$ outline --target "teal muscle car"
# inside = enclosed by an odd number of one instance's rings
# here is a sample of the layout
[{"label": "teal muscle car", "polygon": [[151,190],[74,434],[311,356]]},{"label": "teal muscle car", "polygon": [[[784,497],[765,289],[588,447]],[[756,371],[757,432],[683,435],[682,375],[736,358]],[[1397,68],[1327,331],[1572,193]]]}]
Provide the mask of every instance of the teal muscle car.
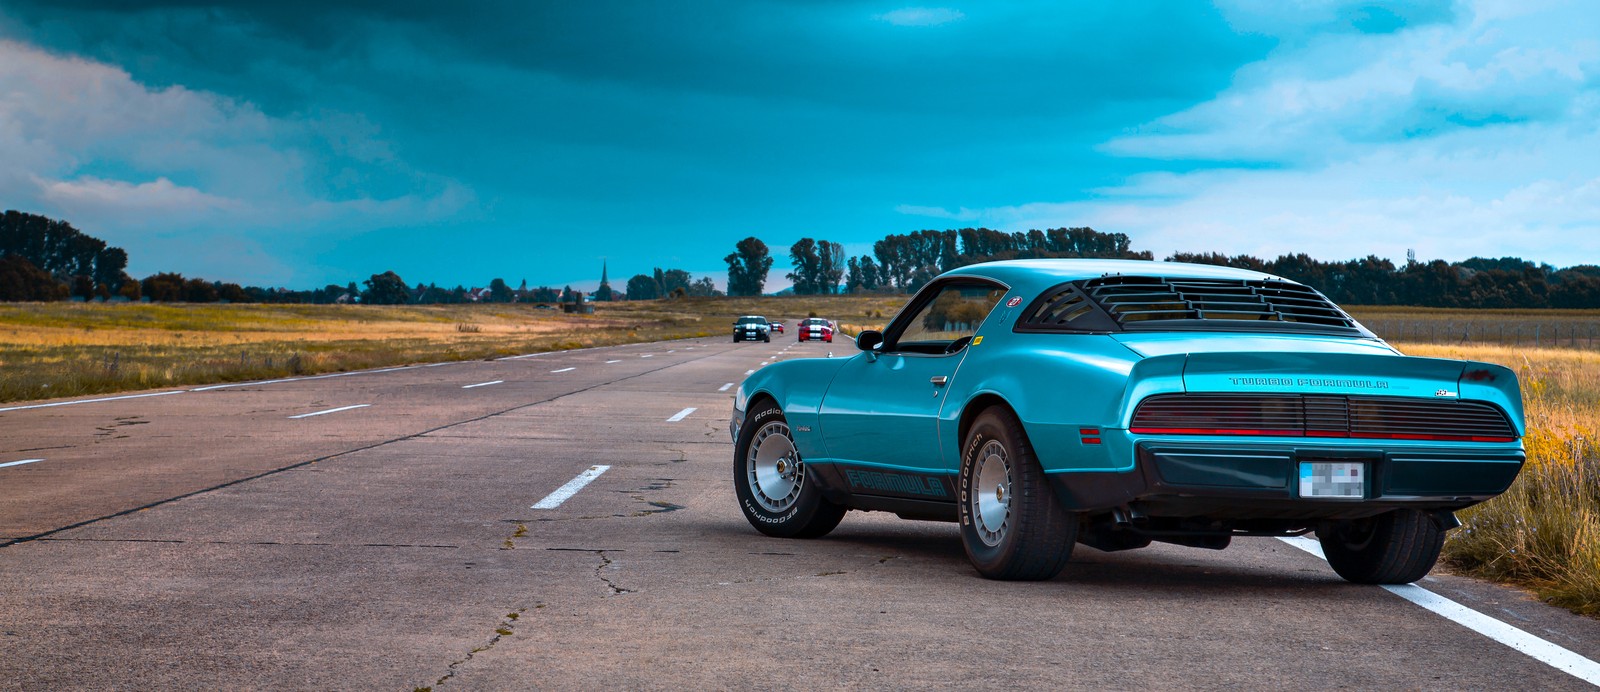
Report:
[{"label": "teal muscle car", "polygon": [[1145,547],[1154,541],[1221,550],[1236,536],[1316,535],[1334,571],[1354,583],[1407,583],[1423,577],[1436,562],[1446,531],[1459,525],[1452,512],[1505,492],[1524,464],[1522,400],[1514,372],[1494,364],[1403,356],[1314,289],[1268,274],[1225,267],[1128,260],[1017,260],[973,265],[942,274],[917,293],[883,331],[862,331],[853,357],[787,360],[759,369],[737,389],[732,421],[736,500],[753,527],[770,536],[812,538],[831,532],[849,509],[890,511],[904,518],[957,521],[968,558],[983,577],[1017,580],[1049,579],[1061,572],[1077,542],[1108,551]]}]

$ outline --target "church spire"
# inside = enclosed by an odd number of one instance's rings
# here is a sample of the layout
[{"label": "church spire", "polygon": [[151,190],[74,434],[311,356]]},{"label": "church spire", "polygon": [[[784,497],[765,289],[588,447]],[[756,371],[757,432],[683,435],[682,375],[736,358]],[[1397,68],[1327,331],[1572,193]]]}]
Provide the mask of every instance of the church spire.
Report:
[{"label": "church spire", "polygon": [[599,286],[594,294],[594,300],[601,301],[611,301],[615,299],[613,291],[609,284],[607,276],[607,264],[603,257],[602,264],[602,274]]}]

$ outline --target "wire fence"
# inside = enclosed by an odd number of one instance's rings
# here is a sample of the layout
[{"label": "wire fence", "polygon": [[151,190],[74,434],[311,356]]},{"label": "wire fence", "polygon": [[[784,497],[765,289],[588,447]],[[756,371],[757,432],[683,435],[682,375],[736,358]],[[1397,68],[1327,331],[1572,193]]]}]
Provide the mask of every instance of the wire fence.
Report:
[{"label": "wire fence", "polygon": [[1387,341],[1407,343],[1454,344],[1487,344],[1551,348],[1600,349],[1600,322],[1552,319],[1520,321],[1490,320],[1470,320],[1462,321],[1377,318],[1361,320],[1362,324]]}]

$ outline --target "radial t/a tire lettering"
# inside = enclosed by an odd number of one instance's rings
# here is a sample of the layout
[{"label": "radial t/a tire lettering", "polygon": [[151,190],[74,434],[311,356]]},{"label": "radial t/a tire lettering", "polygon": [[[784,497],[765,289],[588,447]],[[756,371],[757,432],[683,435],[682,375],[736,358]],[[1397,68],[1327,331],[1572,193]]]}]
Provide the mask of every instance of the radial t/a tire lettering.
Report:
[{"label": "radial t/a tire lettering", "polygon": [[989,579],[1027,581],[1053,579],[1069,560],[1078,532],[1078,518],[1060,506],[1014,413],[1002,406],[994,406],[977,415],[964,441],[959,486],[959,513],[961,540],[971,563],[981,575]]},{"label": "radial t/a tire lettering", "polygon": [[1329,565],[1342,577],[1351,582],[1366,584],[1409,584],[1425,576],[1435,564],[1441,551],[1445,533],[1431,517],[1417,510],[1401,509],[1366,519],[1337,522],[1318,528],[1317,534]]},{"label": "radial t/a tire lettering", "polygon": [[827,534],[839,524],[847,509],[825,499],[800,458],[782,410],[769,400],[751,406],[735,446],[734,481],[737,501],[750,524],[763,534],[776,537],[799,538],[816,538]]}]

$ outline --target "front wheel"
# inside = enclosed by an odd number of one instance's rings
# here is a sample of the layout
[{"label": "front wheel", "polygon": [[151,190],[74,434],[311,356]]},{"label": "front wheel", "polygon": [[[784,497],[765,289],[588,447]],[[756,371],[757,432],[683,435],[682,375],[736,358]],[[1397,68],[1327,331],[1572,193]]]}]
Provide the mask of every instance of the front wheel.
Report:
[{"label": "front wheel", "polygon": [[1017,419],[1008,409],[996,406],[983,411],[973,422],[964,443],[960,476],[959,518],[962,542],[971,563],[983,577],[1000,580],[1035,581],[1051,579],[1061,571],[1070,557],[1078,532],[1077,518],[1060,506]]},{"label": "front wheel", "polygon": [[736,496],[746,518],[755,529],[769,536],[793,538],[816,538],[827,534],[837,526],[846,512],[846,508],[826,500],[814,481],[808,475],[782,411],[776,404],[766,402],[752,407],[742,428],[735,448],[734,481]]},{"label": "front wheel", "polygon": [[1328,562],[1337,574],[1351,582],[1365,584],[1409,584],[1425,576],[1435,564],[1441,551],[1445,533],[1433,519],[1423,512],[1410,509],[1401,509],[1365,519],[1335,522],[1319,528],[1317,534]]}]

